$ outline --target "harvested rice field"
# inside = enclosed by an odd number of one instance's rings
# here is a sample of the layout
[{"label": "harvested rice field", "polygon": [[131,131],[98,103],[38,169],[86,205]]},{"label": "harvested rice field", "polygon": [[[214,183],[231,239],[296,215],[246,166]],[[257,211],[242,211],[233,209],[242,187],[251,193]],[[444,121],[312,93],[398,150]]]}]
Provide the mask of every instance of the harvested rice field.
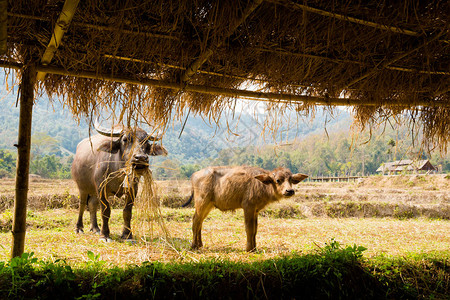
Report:
[{"label": "harvested rice field", "polygon": [[[444,175],[414,176],[369,177],[358,182],[340,183],[322,183],[304,182],[296,186],[296,197],[273,204],[260,213],[257,240],[257,252],[251,253],[244,252],[246,239],[242,210],[224,213],[214,209],[205,221],[202,230],[204,248],[191,252],[193,207],[181,208],[181,204],[187,200],[190,194],[189,181],[157,181],[158,196],[162,204],[161,215],[168,230],[168,237],[157,222],[147,222],[143,211],[135,208],[132,223],[135,241],[125,243],[119,239],[122,228],[122,200],[114,199],[110,223],[112,242],[108,243],[101,241],[98,235],[89,232],[89,213],[85,212],[84,223],[86,234],[75,234],[75,225],[78,212],[77,191],[73,181],[49,180],[34,180],[30,182],[29,203],[25,252],[34,252],[36,257],[53,260],[62,259],[74,265],[88,261],[88,252],[92,252],[102,260],[115,265],[139,264],[146,261],[199,261],[210,258],[237,261],[249,261],[260,260],[297,253],[311,253],[334,239],[344,245],[360,245],[366,247],[365,256],[406,256],[421,253],[433,253],[450,257],[450,179]],[[0,186],[0,260],[8,260],[11,248],[12,205],[14,194],[14,180],[2,179]]]}]

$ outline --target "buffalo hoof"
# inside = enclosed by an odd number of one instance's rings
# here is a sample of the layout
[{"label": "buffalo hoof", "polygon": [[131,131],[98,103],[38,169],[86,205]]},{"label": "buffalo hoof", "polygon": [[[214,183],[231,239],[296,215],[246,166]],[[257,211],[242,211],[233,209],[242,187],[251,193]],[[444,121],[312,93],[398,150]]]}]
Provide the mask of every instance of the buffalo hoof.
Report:
[{"label": "buffalo hoof", "polygon": [[98,228],[91,228],[90,231],[91,232],[95,234],[100,234],[100,229]]},{"label": "buffalo hoof", "polygon": [[77,234],[84,233],[84,232],[82,228],[76,228],[75,231]]},{"label": "buffalo hoof", "polygon": [[114,241],[110,238],[108,237],[101,237],[99,240],[106,243],[110,243]]},{"label": "buffalo hoof", "polygon": [[192,250],[200,250],[198,249],[202,248],[203,245],[192,244],[191,247]]},{"label": "buffalo hoof", "polygon": [[133,238],[133,237],[132,233],[124,233],[121,235],[121,239],[124,240],[132,240]]}]

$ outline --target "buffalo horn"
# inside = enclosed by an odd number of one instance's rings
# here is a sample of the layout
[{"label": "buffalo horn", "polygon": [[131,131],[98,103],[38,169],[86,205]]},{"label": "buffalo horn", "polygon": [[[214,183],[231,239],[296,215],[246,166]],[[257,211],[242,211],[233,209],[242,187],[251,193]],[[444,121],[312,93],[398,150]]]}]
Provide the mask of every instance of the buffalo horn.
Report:
[{"label": "buffalo horn", "polygon": [[108,129],[104,127],[102,127],[99,123],[99,119],[98,116],[94,122],[94,127],[97,132],[105,136],[112,137],[119,137],[122,135],[123,129],[119,128]]}]

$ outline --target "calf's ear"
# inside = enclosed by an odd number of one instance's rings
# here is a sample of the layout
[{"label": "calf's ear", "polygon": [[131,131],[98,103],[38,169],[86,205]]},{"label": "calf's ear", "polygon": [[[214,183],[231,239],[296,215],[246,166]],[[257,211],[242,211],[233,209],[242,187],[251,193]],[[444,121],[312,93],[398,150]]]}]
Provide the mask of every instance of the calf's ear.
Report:
[{"label": "calf's ear", "polygon": [[265,184],[269,184],[274,183],[274,180],[267,174],[258,174],[260,175],[256,175],[255,178],[259,180],[263,183]]},{"label": "calf's ear", "polygon": [[302,181],[307,178],[308,178],[308,175],[303,174],[299,173],[292,175],[292,183],[295,184],[296,184]]}]

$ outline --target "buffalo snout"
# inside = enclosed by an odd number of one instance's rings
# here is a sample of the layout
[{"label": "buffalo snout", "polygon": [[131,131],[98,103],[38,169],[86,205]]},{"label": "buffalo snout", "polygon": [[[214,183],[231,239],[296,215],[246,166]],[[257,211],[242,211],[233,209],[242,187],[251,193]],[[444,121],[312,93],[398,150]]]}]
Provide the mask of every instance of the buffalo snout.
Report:
[{"label": "buffalo snout", "polygon": [[149,158],[147,154],[137,154],[139,155],[134,155],[132,161],[131,159],[131,163],[135,169],[143,169],[148,167],[149,165]]},{"label": "buffalo snout", "polygon": [[134,155],[133,158],[133,162],[136,163],[148,163],[149,159],[148,155],[146,154],[140,154],[138,155]]},{"label": "buffalo snout", "polygon": [[284,196],[286,197],[290,197],[294,195],[295,193],[296,192],[292,189],[288,189],[284,192]]}]

